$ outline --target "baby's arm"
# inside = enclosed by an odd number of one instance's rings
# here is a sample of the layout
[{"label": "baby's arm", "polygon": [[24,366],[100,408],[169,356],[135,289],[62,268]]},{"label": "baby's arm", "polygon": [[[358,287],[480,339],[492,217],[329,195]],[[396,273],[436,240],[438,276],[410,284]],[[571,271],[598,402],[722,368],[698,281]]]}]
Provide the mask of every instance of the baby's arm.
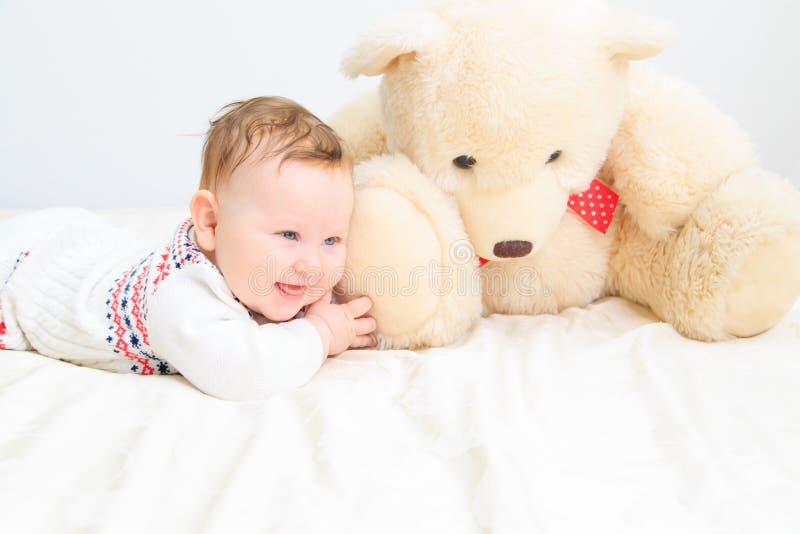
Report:
[{"label": "baby's arm", "polygon": [[276,392],[295,389],[309,381],[327,357],[321,338],[313,324],[305,319],[260,325],[249,317],[246,311],[231,298],[229,290],[220,277],[207,266],[191,265],[164,280],[155,295],[149,296],[147,323],[150,345],[156,354],[171,364],[193,385],[209,395],[228,400],[250,400],[263,399]]}]

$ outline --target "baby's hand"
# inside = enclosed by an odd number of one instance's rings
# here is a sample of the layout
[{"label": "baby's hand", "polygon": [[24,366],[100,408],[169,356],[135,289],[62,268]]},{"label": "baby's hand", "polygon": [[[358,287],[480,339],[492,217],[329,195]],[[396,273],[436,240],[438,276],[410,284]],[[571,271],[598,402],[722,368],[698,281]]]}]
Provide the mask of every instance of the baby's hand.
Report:
[{"label": "baby's hand", "polygon": [[326,355],[336,355],[350,348],[372,347],[376,345],[376,339],[371,333],[376,329],[376,323],[373,317],[362,317],[372,306],[371,300],[366,295],[343,304],[330,303],[332,293],[328,293],[310,306],[304,317],[312,323],[320,334],[323,341],[323,349],[327,351]]}]

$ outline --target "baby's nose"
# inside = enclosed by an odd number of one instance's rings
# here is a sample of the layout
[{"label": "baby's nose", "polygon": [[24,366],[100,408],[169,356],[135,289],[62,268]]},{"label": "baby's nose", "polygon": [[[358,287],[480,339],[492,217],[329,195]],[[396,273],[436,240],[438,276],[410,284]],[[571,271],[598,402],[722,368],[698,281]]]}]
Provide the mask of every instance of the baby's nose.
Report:
[{"label": "baby's nose", "polygon": [[312,271],[319,270],[321,266],[318,254],[306,254],[302,256],[295,261],[293,265],[293,269],[298,273],[305,273]]},{"label": "baby's nose", "polygon": [[293,266],[292,266],[294,271],[298,273],[302,273],[306,271],[308,268],[308,261],[304,259],[299,259],[294,262]]}]

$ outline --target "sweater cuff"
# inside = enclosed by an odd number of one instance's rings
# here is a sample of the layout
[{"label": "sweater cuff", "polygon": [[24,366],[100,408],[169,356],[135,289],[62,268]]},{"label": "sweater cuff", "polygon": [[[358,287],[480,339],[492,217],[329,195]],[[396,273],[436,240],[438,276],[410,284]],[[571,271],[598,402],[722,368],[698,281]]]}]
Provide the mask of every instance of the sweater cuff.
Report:
[{"label": "sweater cuff", "polygon": [[277,324],[295,336],[303,341],[303,350],[297,355],[298,359],[297,366],[307,372],[307,376],[311,377],[322,365],[328,356],[323,353],[322,339],[314,325],[310,321],[300,318]]}]

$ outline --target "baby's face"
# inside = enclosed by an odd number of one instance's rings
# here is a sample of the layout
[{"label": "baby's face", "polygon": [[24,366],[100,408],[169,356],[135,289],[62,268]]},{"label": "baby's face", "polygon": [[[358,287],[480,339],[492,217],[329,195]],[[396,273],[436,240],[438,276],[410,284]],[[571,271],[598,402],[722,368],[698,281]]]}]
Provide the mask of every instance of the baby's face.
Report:
[{"label": "baby's face", "polygon": [[341,279],[345,266],[347,237],[353,204],[352,177],[348,168],[327,167],[300,160],[285,160],[279,171],[277,158],[259,161],[255,158],[250,158],[238,166],[218,198],[219,206],[214,259],[229,287],[244,305],[273,321],[285,321],[294,317],[302,307],[319,299]]}]

